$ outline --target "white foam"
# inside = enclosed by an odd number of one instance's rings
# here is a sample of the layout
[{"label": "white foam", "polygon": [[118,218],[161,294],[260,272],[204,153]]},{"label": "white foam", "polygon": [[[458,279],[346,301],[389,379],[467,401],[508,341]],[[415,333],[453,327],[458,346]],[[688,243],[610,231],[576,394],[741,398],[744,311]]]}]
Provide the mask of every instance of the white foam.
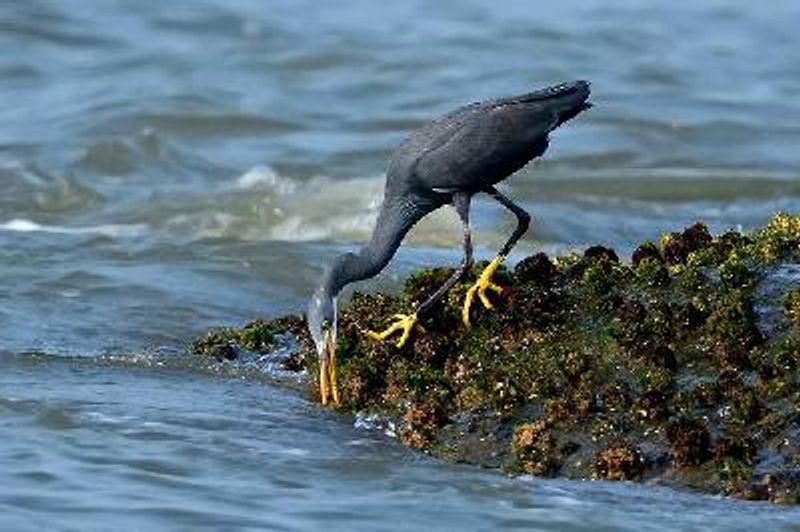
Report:
[{"label": "white foam", "polygon": [[4,223],[0,223],[0,230],[20,232],[40,232],[58,234],[89,235],[94,234],[112,237],[117,237],[134,236],[139,235],[147,231],[148,226],[144,224],[106,224],[95,226],[69,227],[38,224],[32,221],[24,219],[13,219]]},{"label": "white foam", "polygon": [[250,189],[261,188],[268,189],[274,193],[280,195],[290,194],[296,190],[296,185],[295,181],[280,176],[270,167],[266,165],[257,165],[240,176],[236,181],[237,188],[244,189]]},{"label": "white foam", "polygon": [[[172,232],[181,233],[190,232],[194,238],[223,238],[232,237],[245,240],[305,241],[336,240],[364,241],[368,239],[375,224],[382,200],[385,178],[383,174],[345,179],[336,179],[322,175],[303,180],[280,175],[268,165],[260,164],[231,180],[227,189],[213,191],[213,195],[200,202],[206,206],[200,210],[191,205],[174,213],[160,224]],[[408,239],[415,244],[452,246],[460,236],[460,224],[456,215],[448,209],[442,209],[413,229]]]}]

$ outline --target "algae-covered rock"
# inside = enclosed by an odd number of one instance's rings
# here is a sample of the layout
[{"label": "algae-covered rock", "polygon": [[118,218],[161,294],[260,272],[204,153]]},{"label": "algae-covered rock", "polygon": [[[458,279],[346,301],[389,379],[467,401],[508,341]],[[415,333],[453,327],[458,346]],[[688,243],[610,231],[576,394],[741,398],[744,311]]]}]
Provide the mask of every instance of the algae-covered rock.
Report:
[{"label": "algae-covered rock", "polygon": [[622,441],[615,443],[599,452],[595,464],[595,468],[599,479],[612,480],[612,481],[639,480],[644,472],[645,466],[641,451],[637,447],[626,441]]},{"label": "algae-covered rock", "polygon": [[255,352],[268,352],[274,348],[279,337],[287,334],[292,335],[299,349],[283,360],[281,364],[287,371],[300,371],[305,368],[307,355],[313,344],[312,340],[307,332],[304,319],[299,316],[290,315],[276,320],[255,320],[240,328],[227,327],[211,330],[199,339],[191,343],[188,349],[192,354],[215,357],[218,361],[229,360],[236,360],[242,351]]},{"label": "algae-covered rock", "polygon": [[[713,237],[701,223],[663,237],[658,246],[648,241],[637,248],[630,262],[621,261],[615,251],[599,246],[552,260],[541,252],[522,260],[511,270],[501,266],[494,278],[505,290],[494,298],[496,310],[475,309],[471,330],[461,324],[461,306],[465,293],[486,264],[477,264],[466,278],[424,316],[404,347],[370,341],[363,331],[383,328],[393,314],[407,312],[439,287],[453,271],[442,267],[411,274],[399,296],[356,293],[339,313],[338,353],[342,411],[375,414],[394,420],[401,442],[446,459],[538,475],[590,479],[654,481],[740,497],[796,504],[800,496],[800,216],[780,214],[750,235],[731,231]],[[268,351],[283,334],[300,340],[292,368],[317,373],[317,359],[301,318],[292,317],[213,332],[193,345],[193,352],[234,359],[238,350]],[[310,396],[318,398],[317,379],[307,379]]]}]

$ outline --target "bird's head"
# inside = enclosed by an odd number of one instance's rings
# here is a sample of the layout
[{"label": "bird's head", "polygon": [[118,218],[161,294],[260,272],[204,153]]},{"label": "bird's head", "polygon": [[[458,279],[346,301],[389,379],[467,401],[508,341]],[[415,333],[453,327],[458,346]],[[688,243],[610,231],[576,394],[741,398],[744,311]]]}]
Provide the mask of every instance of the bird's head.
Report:
[{"label": "bird's head", "polygon": [[336,343],[336,300],[325,289],[318,289],[310,299],[307,314],[307,323],[309,331],[315,343],[319,358],[326,361],[331,359],[335,349]]},{"label": "bird's head", "polygon": [[359,261],[355,254],[347,253],[340,256],[328,267],[324,271],[317,289],[312,296],[309,302],[307,314],[307,326],[314,341],[320,362],[319,367],[320,371],[319,375],[320,397],[323,405],[327,404],[329,393],[335,405],[339,406],[339,397],[337,387],[336,341],[337,326],[336,311],[336,297],[343,286],[355,279],[359,279]]},{"label": "bird's head", "polygon": [[331,360],[336,344],[337,320],[336,296],[344,285],[352,280],[354,273],[358,268],[358,258],[352,253],[345,253],[334,260],[323,272],[318,287],[310,299],[307,314],[307,326],[316,346],[318,355],[321,360]]}]

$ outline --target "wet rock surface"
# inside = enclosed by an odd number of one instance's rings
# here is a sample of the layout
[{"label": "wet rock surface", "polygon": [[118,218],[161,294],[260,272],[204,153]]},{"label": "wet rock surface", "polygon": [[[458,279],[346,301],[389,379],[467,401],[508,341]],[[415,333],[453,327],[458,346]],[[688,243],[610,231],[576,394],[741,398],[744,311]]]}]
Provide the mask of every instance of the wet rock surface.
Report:
[{"label": "wet rock surface", "polygon": [[[343,412],[375,414],[394,421],[402,443],[449,460],[544,476],[654,482],[788,505],[800,502],[800,216],[778,214],[764,227],[748,234],[729,232],[713,237],[701,223],[663,237],[659,244],[643,243],[627,263],[612,250],[594,245],[583,253],[551,259],[540,252],[519,262],[513,270],[501,268],[493,279],[505,289],[495,298],[494,312],[474,305],[473,327],[467,331],[461,323],[461,306],[466,292],[487,263],[480,264],[424,317],[404,347],[368,340],[363,331],[383,329],[393,314],[407,312],[443,283],[452,270],[439,268],[414,273],[399,296],[357,293],[340,312],[338,341],[339,377]],[[288,334],[299,348],[284,364],[286,369],[317,374],[316,354],[301,317],[292,316],[272,321],[257,321],[242,328],[213,331],[192,345],[193,352],[217,357],[223,363],[236,358],[238,350],[266,351]],[[308,378],[309,395],[318,398],[317,379]]]}]

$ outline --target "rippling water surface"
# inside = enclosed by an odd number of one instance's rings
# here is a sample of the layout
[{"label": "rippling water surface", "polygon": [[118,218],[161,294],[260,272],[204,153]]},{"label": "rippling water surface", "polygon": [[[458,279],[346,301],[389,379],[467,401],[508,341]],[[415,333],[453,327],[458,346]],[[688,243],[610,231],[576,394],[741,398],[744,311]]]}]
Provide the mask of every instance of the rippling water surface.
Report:
[{"label": "rippling water surface", "polygon": [[[342,2],[227,0],[103,2],[28,0],[0,5],[0,489],[1,529],[271,528],[276,529],[632,529],[786,528],[800,524],[799,511],[734,502],[651,487],[534,480],[444,464],[406,450],[381,432],[320,410],[265,364],[222,370],[181,354],[184,343],[206,327],[299,311],[324,261],[368,237],[380,198],[384,168],[392,147],[423,122],[464,103],[574,78],[592,79],[595,108],[555,134],[548,155],[507,182],[505,190],[532,211],[536,224],[520,246],[519,255],[538,249],[557,252],[600,241],[628,252],[640,241],[701,219],[714,229],[761,224],[776,210],[800,211],[800,60],[799,5],[789,0],[760,3],[725,0],[687,3],[574,1]],[[411,267],[457,262],[458,226],[452,213],[441,212],[419,224],[386,274],[362,287],[392,288]],[[480,257],[490,257],[512,225],[500,208],[480,200],[474,214]]]}]

